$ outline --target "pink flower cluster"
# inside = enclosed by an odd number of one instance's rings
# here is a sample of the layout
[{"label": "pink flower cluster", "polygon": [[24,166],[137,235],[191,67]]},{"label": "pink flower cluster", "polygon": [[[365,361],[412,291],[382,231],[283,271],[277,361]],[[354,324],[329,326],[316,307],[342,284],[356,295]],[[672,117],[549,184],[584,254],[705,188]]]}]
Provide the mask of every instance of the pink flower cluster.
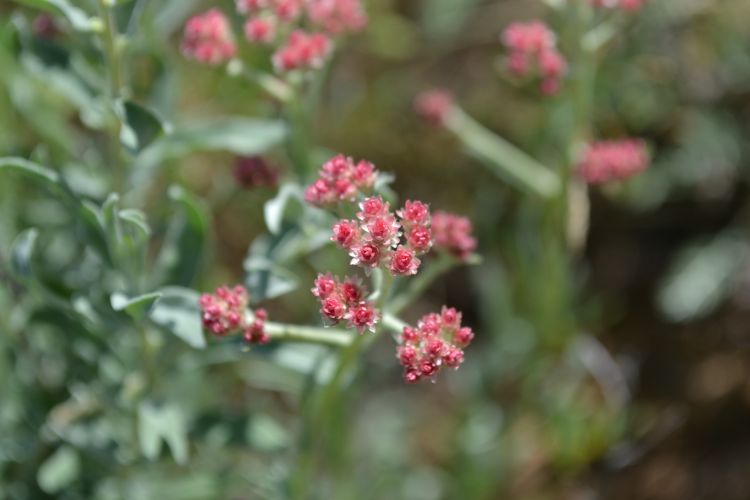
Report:
[{"label": "pink flower cluster", "polygon": [[367,292],[363,286],[352,278],[347,277],[343,282],[327,273],[328,274],[319,274],[312,289],[312,294],[319,299],[321,307],[320,312],[329,324],[334,325],[344,320],[347,320],[347,327],[356,329],[361,334],[366,330],[374,331],[375,326],[381,316],[372,302],[365,300]]},{"label": "pink flower cluster", "polygon": [[[361,30],[368,22],[360,0],[237,0],[237,9],[240,14],[247,16],[244,26],[244,36],[250,42],[277,46],[272,58],[275,69],[279,72],[320,68],[334,47],[331,37]],[[215,8],[193,17],[186,24],[182,45],[183,52],[188,57],[207,64],[221,64],[233,58],[237,51],[229,21],[221,11]],[[317,32],[307,32],[299,27],[306,23],[323,31]]]},{"label": "pink flower cluster", "polygon": [[182,51],[185,56],[205,64],[217,65],[227,61],[236,55],[236,47],[229,22],[225,15],[219,9],[211,9],[204,13],[190,18],[185,27],[182,43]]},{"label": "pink flower cluster", "polygon": [[[248,16],[244,29],[246,39],[251,43],[274,44],[283,35],[288,35],[279,45],[272,57],[275,69],[280,72],[320,68],[334,47],[331,37],[360,30],[367,24],[367,18],[360,0],[238,0],[237,7],[241,14]],[[301,18],[305,15],[309,24],[323,31],[309,32],[299,28],[305,21]]]},{"label": "pink flower cluster", "polygon": [[434,313],[425,315],[417,324],[417,328],[405,327],[401,335],[400,344],[397,350],[397,356],[404,369],[404,380],[408,383],[415,383],[423,379],[435,376],[441,368],[446,367],[458,368],[464,359],[464,348],[470,344],[475,336],[471,328],[461,326],[461,313],[455,309],[443,306],[440,314]]},{"label": "pink flower cluster", "polygon": [[634,12],[640,10],[643,6],[646,0],[591,0],[591,4],[595,7],[613,8],[617,8],[623,11],[628,12]]},{"label": "pink flower cluster", "polygon": [[331,52],[333,44],[329,37],[321,33],[315,33],[309,34],[302,30],[295,30],[289,36],[286,41],[274,54],[272,58],[273,64],[277,71],[283,72],[300,69],[317,69],[321,67]]},{"label": "pink flower cluster", "polygon": [[541,78],[541,91],[547,95],[555,95],[559,90],[561,81],[567,69],[567,64],[565,59],[556,47],[556,35],[543,22],[535,20],[526,23],[516,22],[507,27],[502,36],[502,41],[509,51],[507,63],[508,70],[513,74],[519,77],[537,76]]},{"label": "pink flower cluster", "polygon": [[334,205],[340,202],[351,202],[361,195],[371,192],[377,178],[377,172],[373,164],[364,160],[355,163],[352,158],[341,155],[337,155],[326,162],[319,171],[319,179],[305,189],[305,199],[308,203],[320,207]]},{"label": "pink flower cluster", "polygon": [[308,0],[306,5],[308,17],[313,24],[318,26],[331,35],[336,35],[346,32],[355,32],[360,30],[366,26],[368,20],[360,0]]},{"label": "pink flower cluster", "polygon": [[414,101],[414,107],[417,115],[429,123],[437,126],[443,125],[448,114],[454,107],[454,99],[452,94],[446,90],[442,89],[434,89],[421,92]]},{"label": "pink flower cluster", "polygon": [[240,284],[232,288],[224,286],[217,288],[213,294],[204,294],[200,297],[199,302],[203,327],[212,334],[218,336],[225,336],[231,333],[242,331],[247,342],[264,344],[268,342],[269,338],[265,331],[265,323],[267,316],[265,310],[259,309],[255,311],[255,316],[253,322],[248,322],[246,318],[246,311],[249,301],[248,291]]},{"label": "pink flower cluster", "polygon": [[589,145],[583,154],[578,166],[578,173],[588,184],[599,184],[626,179],[636,175],[647,169],[650,163],[650,157],[645,142],[639,139],[625,139],[623,140],[601,141]]},{"label": "pink flower cluster", "polygon": [[[351,258],[351,264],[362,267],[367,271],[385,264],[393,276],[407,276],[416,274],[422,261],[417,256],[426,253],[432,247],[432,236],[430,228],[431,219],[428,206],[420,201],[407,201],[402,209],[395,213],[391,212],[389,204],[379,196],[365,198],[359,205],[360,210],[354,220],[343,219],[334,224],[332,240],[342,248],[348,251]],[[402,234],[406,242],[401,242]]]},{"label": "pink flower cluster", "polygon": [[432,234],[434,239],[435,247],[444,250],[462,260],[466,259],[475,251],[477,244],[476,240],[472,235],[472,226],[470,218],[442,211],[437,211],[433,214],[432,221]]}]

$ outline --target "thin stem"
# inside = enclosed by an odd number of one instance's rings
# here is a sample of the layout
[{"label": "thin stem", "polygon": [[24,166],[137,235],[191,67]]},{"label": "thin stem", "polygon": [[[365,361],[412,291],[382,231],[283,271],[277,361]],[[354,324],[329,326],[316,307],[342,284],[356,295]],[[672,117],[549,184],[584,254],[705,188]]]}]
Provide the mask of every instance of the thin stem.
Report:
[{"label": "thin stem", "polygon": [[109,79],[109,87],[108,96],[114,120],[110,128],[111,156],[113,172],[113,183],[115,191],[122,191],[125,187],[125,173],[120,140],[122,129],[122,121],[116,110],[121,93],[123,81],[120,50],[117,44],[118,32],[111,3],[106,0],[99,0],[99,8],[101,17],[104,21],[104,28],[102,32],[102,41],[104,46]]},{"label": "thin stem", "polygon": [[341,347],[349,346],[354,343],[353,339],[356,339],[353,334],[338,330],[268,322],[265,325],[265,331],[272,340],[295,342],[309,343]]},{"label": "thin stem", "polygon": [[[357,335],[351,343],[342,351],[334,374],[312,403],[311,413],[306,422],[302,437],[302,441],[298,465],[291,483],[292,498],[307,499],[315,464],[314,457],[316,443],[321,443],[326,436],[326,426],[325,417],[333,413],[333,408],[345,389],[345,381],[350,379],[355,363],[361,352],[375,340],[383,329],[386,318],[391,316],[387,315],[382,318],[379,328],[375,332]],[[374,280],[378,286],[373,295],[377,308],[382,310],[390,296],[394,280],[393,276],[386,272],[382,272]]]},{"label": "thin stem", "polygon": [[[393,314],[398,314],[407,307],[430,287],[435,280],[462,262],[447,254],[441,254],[438,259],[430,263],[413,278],[409,282],[408,288],[396,296],[389,304],[388,311]],[[474,261],[468,261],[473,263]]]},{"label": "thin stem", "polygon": [[390,330],[395,333],[399,333],[403,331],[405,327],[409,326],[408,324],[394,314],[392,313],[386,313],[383,317],[382,323],[384,327]]},{"label": "thin stem", "polygon": [[446,115],[445,126],[459,138],[470,154],[483,161],[496,174],[506,181],[523,190],[531,192],[545,198],[550,198],[555,196],[559,193],[561,186],[560,180],[555,173],[516,146],[486,128],[456,106]]}]

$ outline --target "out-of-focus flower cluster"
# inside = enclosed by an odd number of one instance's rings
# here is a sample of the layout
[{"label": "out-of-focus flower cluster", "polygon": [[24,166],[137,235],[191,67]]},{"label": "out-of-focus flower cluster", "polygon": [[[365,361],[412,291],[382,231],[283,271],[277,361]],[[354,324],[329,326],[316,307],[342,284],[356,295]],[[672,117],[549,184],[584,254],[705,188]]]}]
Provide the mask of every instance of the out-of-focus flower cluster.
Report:
[{"label": "out-of-focus flower cluster", "polygon": [[269,163],[264,157],[257,156],[251,157],[239,157],[236,161],[234,171],[234,176],[237,183],[245,189],[251,189],[261,187],[275,187],[278,183],[280,172],[279,168]]},{"label": "out-of-focus flower cluster", "polygon": [[[237,11],[246,18],[243,31],[245,39],[252,44],[268,45],[274,47],[272,61],[277,72],[314,69],[321,67],[333,49],[332,38],[346,33],[360,31],[367,23],[367,17],[360,0],[237,0]],[[186,56],[203,63],[218,64],[228,61],[235,56],[237,49],[227,16],[217,9],[212,9],[194,17],[187,22],[182,47]],[[310,26],[315,31],[306,31],[302,26]]]},{"label": "out-of-focus flower cluster", "polygon": [[556,35],[546,24],[538,20],[534,20],[525,23],[521,22],[513,23],[504,30],[501,39],[509,52],[507,60],[507,67],[510,73],[520,78],[526,78],[537,77],[541,79],[540,87],[542,92],[547,95],[554,95],[559,91],[562,79],[567,69],[567,62],[561,53],[557,50]]},{"label": "out-of-focus flower cluster", "polygon": [[186,24],[182,44],[182,50],[185,56],[205,64],[217,65],[227,61],[235,56],[237,49],[229,21],[219,9],[213,8],[204,13],[190,18]]},{"label": "out-of-focus flower cluster", "polygon": [[380,316],[373,303],[365,299],[368,293],[364,286],[354,279],[347,277],[344,281],[340,281],[338,277],[332,277],[330,273],[317,275],[312,292],[319,300],[321,307],[320,312],[328,324],[333,325],[345,320],[348,328],[355,328],[360,334],[367,330],[373,331]]},{"label": "out-of-focus flower cluster", "polygon": [[626,139],[622,140],[602,141],[588,145],[582,156],[577,169],[580,176],[589,184],[601,184],[614,181],[624,180],[638,174],[647,169],[650,163],[650,157],[645,142],[639,139]]},{"label": "out-of-focus flower cluster", "polygon": [[454,97],[449,91],[442,89],[431,89],[420,93],[414,100],[414,108],[418,116],[429,123],[438,126],[443,125],[448,114],[455,107]]},{"label": "out-of-focus flower cluster", "polygon": [[364,160],[355,163],[352,158],[338,155],[325,163],[319,172],[319,178],[305,190],[305,199],[308,203],[320,207],[330,206],[342,202],[353,202],[360,196],[371,192],[377,178],[377,172],[373,164]]},{"label": "out-of-focus flower cluster", "polygon": [[433,214],[432,221],[432,233],[435,247],[446,251],[456,257],[462,260],[466,260],[476,249],[477,244],[476,239],[472,236],[473,230],[470,218],[447,212],[441,211],[437,211]]},{"label": "out-of-focus flower cluster", "polygon": [[626,12],[634,12],[642,8],[646,0],[591,0],[591,3],[594,7],[619,9]]},{"label": "out-of-focus flower cluster", "polygon": [[249,301],[249,294],[243,286],[239,285],[232,288],[225,286],[217,288],[213,294],[202,294],[199,300],[202,323],[205,330],[214,335],[222,337],[233,333],[242,332],[247,342],[263,344],[269,342],[269,337],[265,331],[266,311],[262,309],[255,310],[252,321],[248,321],[246,313]]},{"label": "out-of-focus flower cluster", "polygon": [[443,307],[440,314],[433,313],[423,316],[415,328],[408,326],[403,329],[400,338],[400,344],[397,350],[397,356],[404,369],[404,380],[408,383],[415,383],[423,379],[433,377],[444,367],[458,368],[464,359],[464,348],[468,346],[475,336],[471,328],[461,326],[461,313],[453,308]]}]

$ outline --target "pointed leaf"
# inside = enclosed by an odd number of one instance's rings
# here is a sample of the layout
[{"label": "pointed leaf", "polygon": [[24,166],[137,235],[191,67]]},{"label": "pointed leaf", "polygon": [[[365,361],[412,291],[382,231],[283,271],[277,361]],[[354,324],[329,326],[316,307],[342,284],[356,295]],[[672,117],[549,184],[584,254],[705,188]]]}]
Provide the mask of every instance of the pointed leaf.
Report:
[{"label": "pointed leaf", "polygon": [[195,291],[177,287],[168,287],[160,290],[161,296],[152,307],[149,314],[151,320],[195,348],[201,349],[205,347],[206,343],[202,327],[200,311],[198,304],[199,295]]}]

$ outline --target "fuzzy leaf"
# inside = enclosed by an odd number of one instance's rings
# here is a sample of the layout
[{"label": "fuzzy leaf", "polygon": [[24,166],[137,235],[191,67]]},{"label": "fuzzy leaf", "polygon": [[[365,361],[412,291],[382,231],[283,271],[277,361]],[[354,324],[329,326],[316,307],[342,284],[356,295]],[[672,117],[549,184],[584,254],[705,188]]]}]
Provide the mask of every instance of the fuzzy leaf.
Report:
[{"label": "fuzzy leaf", "polygon": [[681,322],[707,316],[718,308],[731,292],[736,279],[748,253],[748,246],[746,242],[732,235],[723,235],[710,242],[690,246],[680,253],[661,285],[657,299],[660,310],[670,321]]},{"label": "fuzzy leaf", "polygon": [[121,143],[135,153],[140,152],[164,134],[166,128],[162,120],[156,112],[147,107],[130,100],[127,100],[120,103],[120,113],[124,125],[121,136]]},{"label": "fuzzy leaf", "polygon": [[294,184],[285,184],[280,189],[277,196],[267,202],[264,206],[264,214],[266,225],[272,234],[277,234],[280,232],[286,207],[291,199],[295,199],[302,200],[301,194],[298,186]]},{"label": "fuzzy leaf", "polygon": [[159,298],[163,295],[158,292],[154,292],[130,298],[123,294],[119,293],[112,294],[110,300],[112,308],[116,311],[125,311],[138,322],[144,318],[148,311]]},{"label": "fuzzy leaf", "polygon": [[155,303],[150,311],[149,316],[153,322],[175,335],[194,348],[203,349],[206,345],[200,317],[200,310],[198,306],[198,294],[192,290],[178,287],[168,287],[160,290],[161,296]]},{"label": "fuzzy leaf", "polygon": [[140,447],[144,456],[150,460],[156,460],[161,452],[163,442],[167,443],[174,459],[179,464],[186,464],[188,456],[187,426],[183,412],[175,405],[167,404],[159,405],[149,402],[145,402],[138,407],[138,435]]},{"label": "fuzzy leaf", "polygon": [[207,242],[209,230],[207,210],[200,200],[180,187],[172,185],[168,192],[170,199],[174,201],[179,209],[179,213],[173,217],[166,236],[164,244],[159,255],[157,268],[163,271],[159,277],[160,283],[172,285],[189,286],[199,273],[203,259],[207,250]]},{"label": "fuzzy leaf", "polygon": [[11,253],[11,268],[16,277],[22,280],[27,281],[33,278],[33,267],[32,260],[35,247],[38,236],[38,231],[32,228],[24,231],[17,237],[13,243]]},{"label": "fuzzy leaf", "polygon": [[286,129],[282,121],[234,117],[198,122],[176,129],[171,133],[156,140],[136,158],[136,168],[141,171],[138,175],[147,175],[153,169],[167,161],[180,158],[194,152],[217,151],[226,151],[240,155],[256,155],[264,153],[281,142],[286,137]]},{"label": "fuzzy leaf", "polygon": [[61,491],[72,483],[78,478],[80,471],[80,460],[78,455],[73,448],[66,446],[59,448],[42,464],[37,472],[37,482],[42,490],[48,494],[53,495]]}]

